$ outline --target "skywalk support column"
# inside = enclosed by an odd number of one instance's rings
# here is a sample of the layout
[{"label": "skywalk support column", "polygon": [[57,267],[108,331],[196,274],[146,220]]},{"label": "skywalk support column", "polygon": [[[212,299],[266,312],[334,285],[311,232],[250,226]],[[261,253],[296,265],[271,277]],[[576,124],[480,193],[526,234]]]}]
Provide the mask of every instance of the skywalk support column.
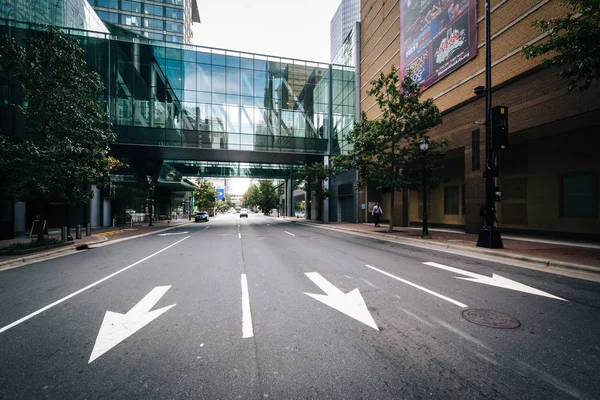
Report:
[{"label": "skywalk support column", "polygon": [[286,180],[286,213],[287,217],[294,217],[294,205],[293,184],[293,180],[294,179],[290,178]]},{"label": "skywalk support column", "polygon": [[[322,218],[323,222],[329,222],[329,199],[328,197],[323,200],[323,214]],[[329,180],[325,180],[323,183],[323,187],[326,192],[329,188],[330,184]],[[329,166],[329,157],[325,156],[323,162],[325,166]]]}]

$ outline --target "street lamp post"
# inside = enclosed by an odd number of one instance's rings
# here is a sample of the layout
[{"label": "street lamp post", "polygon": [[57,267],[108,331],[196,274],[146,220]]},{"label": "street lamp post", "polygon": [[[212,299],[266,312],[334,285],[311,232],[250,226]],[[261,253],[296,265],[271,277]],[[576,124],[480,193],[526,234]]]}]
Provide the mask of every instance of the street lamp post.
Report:
[{"label": "street lamp post", "polygon": [[486,132],[486,140],[485,163],[484,176],[486,200],[484,217],[485,221],[483,228],[481,228],[478,239],[477,247],[494,248],[504,248],[499,230],[494,225],[495,214],[494,195],[494,178],[497,170],[495,166],[492,148],[492,134],[491,130],[492,122],[491,118],[492,102],[492,78],[491,47],[490,0],[486,0],[485,5],[486,23],[485,32],[486,58],[485,62],[486,66],[486,85],[485,89],[486,97],[486,118],[485,122]]},{"label": "street lamp post", "polygon": [[421,238],[429,238],[427,218],[427,152],[431,143],[424,136],[419,143],[419,148],[423,154],[423,172],[422,176],[423,190],[423,214],[422,233]]}]

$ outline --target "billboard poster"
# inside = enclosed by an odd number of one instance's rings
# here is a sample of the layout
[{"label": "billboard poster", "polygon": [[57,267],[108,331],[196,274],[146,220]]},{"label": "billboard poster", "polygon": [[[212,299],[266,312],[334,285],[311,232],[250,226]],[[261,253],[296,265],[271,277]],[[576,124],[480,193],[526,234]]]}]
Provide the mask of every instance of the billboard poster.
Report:
[{"label": "billboard poster", "polygon": [[400,18],[401,30],[401,44],[400,69],[402,78],[407,71],[411,70],[416,81],[428,87],[449,74],[477,55],[477,29],[476,0],[401,0]]}]

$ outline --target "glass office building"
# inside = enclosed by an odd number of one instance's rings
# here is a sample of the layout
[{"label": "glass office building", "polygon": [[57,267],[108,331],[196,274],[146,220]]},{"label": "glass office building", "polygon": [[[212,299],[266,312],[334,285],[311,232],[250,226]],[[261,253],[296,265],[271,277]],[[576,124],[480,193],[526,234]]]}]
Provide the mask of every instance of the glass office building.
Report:
[{"label": "glass office building", "polygon": [[109,23],[126,29],[153,40],[180,43],[192,43],[192,22],[200,22],[197,0],[88,0],[102,20]]},{"label": "glass office building", "polygon": [[86,0],[64,0],[51,2],[47,0],[0,0],[0,18],[41,25],[52,25],[89,31],[108,33],[109,32],[101,20]]},{"label": "glass office building", "polygon": [[330,61],[335,64],[350,65],[354,65],[355,38],[361,33],[355,31],[356,22],[360,22],[360,0],[342,0],[331,21],[330,28],[330,51],[331,57]]}]

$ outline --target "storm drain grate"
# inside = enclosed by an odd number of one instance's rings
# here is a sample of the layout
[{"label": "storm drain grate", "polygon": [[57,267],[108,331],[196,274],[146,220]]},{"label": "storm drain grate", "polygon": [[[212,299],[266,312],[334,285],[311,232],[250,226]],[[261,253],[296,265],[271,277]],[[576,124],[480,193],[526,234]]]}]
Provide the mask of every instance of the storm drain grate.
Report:
[{"label": "storm drain grate", "polygon": [[502,329],[514,329],[520,327],[520,322],[516,319],[506,314],[491,310],[481,309],[470,309],[462,311],[462,316],[468,321],[478,325]]}]

